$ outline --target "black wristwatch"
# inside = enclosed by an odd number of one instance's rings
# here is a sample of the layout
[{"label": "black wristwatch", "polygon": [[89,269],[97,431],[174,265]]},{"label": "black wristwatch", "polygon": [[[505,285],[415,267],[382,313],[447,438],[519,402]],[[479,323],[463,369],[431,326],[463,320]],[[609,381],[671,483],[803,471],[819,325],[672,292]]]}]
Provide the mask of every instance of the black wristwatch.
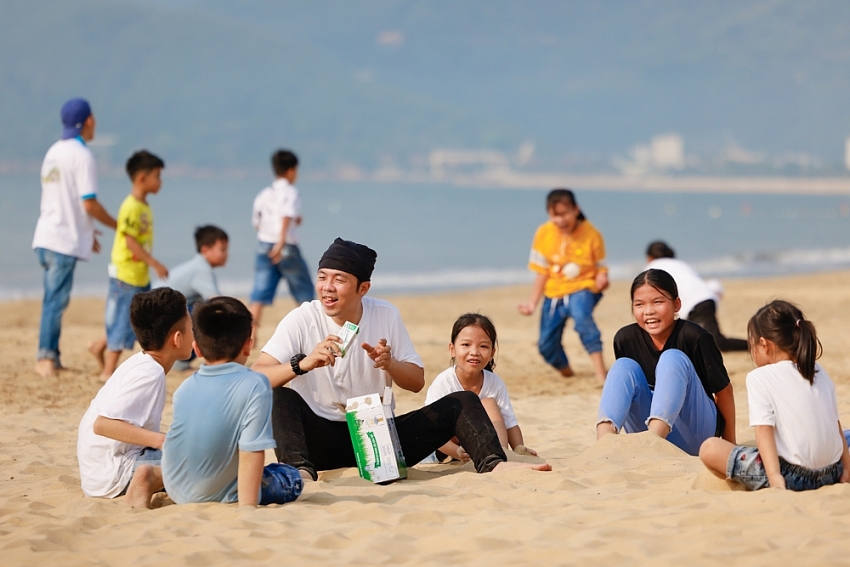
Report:
[{"label": "black wristwatch", "polygon": [[300,364],[301,361],[307,357],[304,353],[300,353],[295,355],[290,359],[290,363],[292,371],[298,376],[305,375],[308,371],[301,369]]}]

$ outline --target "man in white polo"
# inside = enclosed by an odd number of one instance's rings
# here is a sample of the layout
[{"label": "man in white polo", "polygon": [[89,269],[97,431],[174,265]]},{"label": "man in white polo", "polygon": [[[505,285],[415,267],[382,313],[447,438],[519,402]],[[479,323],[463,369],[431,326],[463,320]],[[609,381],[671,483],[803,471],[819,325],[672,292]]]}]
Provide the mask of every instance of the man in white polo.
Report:
[{"label": "man in white polo", "polygon": [[51,146],[44,159],[41,171],[42,196],[39,216],[32,245],[44,270],[44,292],[36,367],[36,371],[43,376],[51,376],[61,367],[59,345],[62,316],[69,302],[76,260],[89,260],[93,252],[99,252],[99,244],[95,236],[94,219],[115,230],[116,221],[97,200],[97,185],[95,161],[86,143],[94,138],[96,123],[88,102],[77,97],[66,102],[60,111],[63,127],[62,138]]},{"label": "man in white polo", "polygon": [[[387,301],[366,297],[377,255],[366,246],[337,238],[320,259],[316,283],[317,299],[302,304],[284,317],[252,368],[268,377],[274,390],[272,421],[278,460],[301,470],[303,478],[317,480],[317,471],[357,466],[344,411],[347,398],[381,392],[385,386],[392,385],[417,393],[425,385],[423,363],[415,350],[397,309]],[[427,406],[396,418],[396,427],[406,462],[412,467],[455,436],[471,458],[479,473],[518,467],[551,470],[548,464],[532,465],[508,462],[495,430],[476,393],[464,391],[451,394]],[[353,346],[341,356],[339,331],[347,321],[360,326],[359,346]]]}]

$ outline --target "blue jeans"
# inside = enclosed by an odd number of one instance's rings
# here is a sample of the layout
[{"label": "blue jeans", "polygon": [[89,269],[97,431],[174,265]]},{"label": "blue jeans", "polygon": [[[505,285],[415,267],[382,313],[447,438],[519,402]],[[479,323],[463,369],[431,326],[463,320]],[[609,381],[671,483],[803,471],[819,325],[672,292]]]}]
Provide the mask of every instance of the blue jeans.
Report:
[{"label": "blue jeans", "polygon": [[41,265],[45,270],[43,279],[44,290],[37,356],[37,360],[46,359],[53,360],[56,366],[60,365],[59,341],[60,337],[62,316],[69,303],[73,280],[73,276],[77,258],[37,247],[35,251]]},{"label": "blue jeans", "polygon": [[567,320],[572,317],[575,323],[575,329],[588,353],[593,354],[602,350],[601,335],[592,317],[592,312],[602,295],[586,289],[569,295],[563,298],[545,298],[542,307],[538,348],[540,353],[547,363],[559,370],[569,367],[569,362],[562,344],[562,336]]},{"label": "blue jeans", "polygon": [[[131,475],[130,481],[120,494],[117,496],[121,496],[125,495],[134,475],[136,470],[142,465],[149,465],[157,467],[161,467],[162,454],[162,450],[149,447],[144,447],[139,455],[137,455],[132,467],[133,475]],[[163,489],[158,492],[162,492],[165,490]]]},{"label": "blue jeans", "polygon": [[292,466],[280,463],[272,463],[265,466],[261,483],[260,505],[277,504],[282,504],[295,501],[303,490],[303,480],[298,469]]},{"label": "blue jeans", "polygon": [[107,340],[107,349],[114,352],[133,349],[136,338],[130,322],[130,307],[133,297],[137,294],[151,289],[150,285],[139,287],[131,285],[114,278],[109,278],[109,287],[106,305],[105,321]]},{"label": "blue jeans", "polygon": [[[727,478],[740,482],[749,490],[757,490],[771,486],[757,447],[735,446],[731,452],[727,464]],[[843,467],[840,461],[820,469],[815,470],[787,462],[780,456],[780,471],[785,480],[786,489],[796,491],[813,490],[824,486],[838,483],[843,471]]]},{"label": "blue jeans", "polygon": [[290,292],[298,304],[314,300],[314,285],[310,277],[308,269],[297,245],[285,245],[282,260],[274,265],[268,255],[274,245],[269,243],[258,242],[255,261],[255,276],[253,288],[250,298],[250,303],[260,303],[264,305],[272,305],[280,278],[286,279]]},{"label": "blue jeans", "polygon": [[691,455],[698,455],[701,443],[716,434],[717,422],[717,407],[706,393],[691,361],[682,351],[672,349],[663,352],[656,367],[656,382],[654,391],[650,389],[645,374],[637,362],[628,358],[618,358],[609,370],[602,394],[598,414],[598,423],[609,421],[619,430],[624,428],[627,433],[646,431],[649,419],[660,419],[672,428],[667,440]]}]

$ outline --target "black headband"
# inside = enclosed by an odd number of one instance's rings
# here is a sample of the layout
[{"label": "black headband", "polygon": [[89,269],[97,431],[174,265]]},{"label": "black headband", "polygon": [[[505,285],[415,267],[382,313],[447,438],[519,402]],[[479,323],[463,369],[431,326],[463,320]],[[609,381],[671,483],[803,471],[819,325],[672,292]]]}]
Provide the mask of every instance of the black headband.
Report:
[{"label": "black headband", "polygon": [[324,253],[319,263],[319,269],[325,268],[342,271],[353,275],[360,281],[370,281],[377,257],[376,252],[366,246],[337,238]]}]

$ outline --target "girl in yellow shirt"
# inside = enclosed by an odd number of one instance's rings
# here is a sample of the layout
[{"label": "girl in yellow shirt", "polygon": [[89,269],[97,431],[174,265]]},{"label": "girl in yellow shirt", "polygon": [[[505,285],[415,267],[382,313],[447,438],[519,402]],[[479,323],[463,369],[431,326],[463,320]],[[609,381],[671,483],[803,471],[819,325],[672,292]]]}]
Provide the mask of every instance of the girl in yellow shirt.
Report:
[{"label": "girl in yellow shirt", "polygon": [[561,341],[567,320],[572,317],[581,340],[593,363],[595,375],[599,381],[604,381],[606,374],[602,353],[601,335],[592,317],[592,312],[609,283],[607,269],[604,265],[605,251],[603,237],[583,214],[577,204],[573,192],[567,189],[554,189],[547,195],[547,211],[550,219],[536,230],[527,267],[537,274],[529,300],[519,304],[518,309],[522,315],[531,315],[543,296],[538,348],[544,359],[564,376],[574,376]]}]

